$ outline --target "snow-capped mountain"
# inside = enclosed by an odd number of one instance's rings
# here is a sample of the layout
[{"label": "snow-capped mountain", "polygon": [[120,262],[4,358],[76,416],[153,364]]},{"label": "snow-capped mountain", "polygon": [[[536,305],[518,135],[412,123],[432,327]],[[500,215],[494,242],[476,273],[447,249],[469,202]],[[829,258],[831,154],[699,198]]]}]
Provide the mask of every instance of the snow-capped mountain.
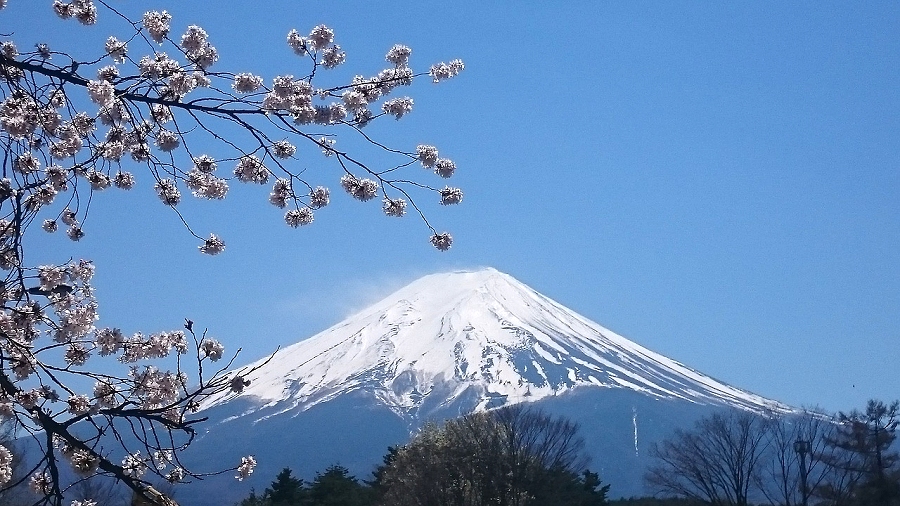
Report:
[{"label": "snow-capped mountain", "polygon": [[[571,311],[502,272],[489,268],[477,271],[436,274],[423,277],[355,315],[318,334],[278,352],[268,364],[246,377],[252,382],[239,396],[253,400],[249,416],[266,407],[266,417],[289,411],[295,413],[354,391],[364,391],[400,416],[410,419],[428,418],[438,414],[456,414],[525,401],[532,402],[585,387],[633,390],[651,397],[730,406],[753,410],[787,410],[786,406],[723,383],[643,347]],[[229,401],[235,394],[224,394],[208,400],[204,407],[212,407]]]},{"label": "snow-capped mountain", "polygon": [[[425,421],[437,421],[512,403],[529,402],[548,412],[580,423],[591,465],[611,487],[612,496],[643,495],[642,473],[650,461],[646,448],[716,409],[734,408],[763,412],[791,412],[788,406],[723,383],[643,347],[565,308],[507,275],[492,269],[427,275],[317,335],[279,351],[271,360],[254,363],[238,370],[250,383],[241,394],[226,393],[204,400],[205,431],[190,448],[189,467],[200,470],[235,464],[241,455],[254,454],[260,464],[248,483],[262,491],[284,466],[305,478],[338,462],[365,480],[391,445],[404,444]],[[249,485],[225,478],[196,483],[180,492],[185,504],[233,503],[249,493]]]}]

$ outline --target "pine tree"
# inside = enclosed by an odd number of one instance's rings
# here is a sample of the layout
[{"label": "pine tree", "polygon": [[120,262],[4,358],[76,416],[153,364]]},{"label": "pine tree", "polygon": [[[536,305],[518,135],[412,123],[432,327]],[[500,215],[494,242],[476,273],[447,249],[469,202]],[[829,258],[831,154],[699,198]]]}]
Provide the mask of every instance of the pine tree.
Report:
[{"label": "pine tree", "polygon": [[370,496],[369,489],[358,482],[356,478],[350,475],[347,468],[338,465],[334,465],[327,468],[324,473],[317,473],[309,489],[310,503],[314,506],[367,506],[370,502]]},{"label": "pine tree", "polygon": [[297,506],[304,500],[304,493],[303,480],[293,477],[291,469],[285,467],[276,477],[276,478],[265,492],[264,497],[269,506]]},{"label": "pine tree", "polygon": [[900,505],[900,470],[898,466],[900,455],[891,448],[896,438],[896,429],[900,419],[900,402],[896,401],[889,405],[870,399],[864,412],[854,410],[848,414],[839,412],[837,430],[826,442],[830,451],[821,457],[833,470],[833,478],[817,492],[822,499],[837,504],[869,505],[874,504],[885,506]]}]

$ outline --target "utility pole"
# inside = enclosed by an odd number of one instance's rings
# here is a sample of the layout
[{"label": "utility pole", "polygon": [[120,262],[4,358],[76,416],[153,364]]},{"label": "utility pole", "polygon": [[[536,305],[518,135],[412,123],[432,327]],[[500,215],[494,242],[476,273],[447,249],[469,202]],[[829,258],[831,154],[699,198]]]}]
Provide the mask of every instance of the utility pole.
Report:
[{"label": "utility pole", "polygon": [[801,496],[802,502],[802,506],[808,506],[808,495],[807,476],[806,455],[811,453],[811,445],[810,441],[801,439],[799,437],[794,443],[794,450],[799,455],[800,459]]}]

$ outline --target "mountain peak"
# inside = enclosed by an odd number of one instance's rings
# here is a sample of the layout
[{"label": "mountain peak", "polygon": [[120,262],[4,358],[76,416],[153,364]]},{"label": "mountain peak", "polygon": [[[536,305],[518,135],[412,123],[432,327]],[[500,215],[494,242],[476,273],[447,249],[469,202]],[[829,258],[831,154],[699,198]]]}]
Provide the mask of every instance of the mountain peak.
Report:
[{"label": "mountain peak", "polygon": [[[369,395],[404,418],[419,419],[545,398],[581,388],[630,389],[651,397],[681,399],[700,404],[725,405],[754,410],[787,410],[786,406],[725,384],[642,347],[569,310],[498,270],[489,268],[433,274],[421,278],[323,332],[280,351],[274,360],[248,376],[252,384],[240,395],[271,412],[300,411],[349,393]],[[207,399],[204,408],[220,404],[235,396],[226,394]]]}]

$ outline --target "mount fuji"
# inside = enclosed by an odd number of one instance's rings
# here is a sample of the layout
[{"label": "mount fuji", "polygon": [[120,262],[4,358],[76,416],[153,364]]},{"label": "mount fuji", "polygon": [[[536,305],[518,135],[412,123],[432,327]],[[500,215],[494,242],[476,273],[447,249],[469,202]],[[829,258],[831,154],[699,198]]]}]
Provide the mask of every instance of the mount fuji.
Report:
[{"label": "mount fuji", "polygon": [[[647,464],[646,446],[716,409],[731,408],[761,412],[792,412],[791,407],[723,383],[645,348],[577,314],[501,272],[490,268],[425,276],[323,332],[277,352],[273,358],[242,367],[250,384],[239,394],[228,392],[207,398],[202,405],[208,431],[195,442],[189,459],[206,468],[210,462],[227,462],[252,453],[260,462],[251,484],[261,491],[282,467],[291,467],[299,476],[308,476],[338,462],[365,479],[390,445],[403,444],[425,421],[438,421],[504,405],[527,402],[580,423],[592,466],[611,487],[613,496],[642,495],[641,477]],[[247,487],[217,482],[217,504],[223,492],[235,500],[248,493]],[[201,496],[204,480],[180,492],[193,495],[186,504],[205,504],[209,496]]]}]

